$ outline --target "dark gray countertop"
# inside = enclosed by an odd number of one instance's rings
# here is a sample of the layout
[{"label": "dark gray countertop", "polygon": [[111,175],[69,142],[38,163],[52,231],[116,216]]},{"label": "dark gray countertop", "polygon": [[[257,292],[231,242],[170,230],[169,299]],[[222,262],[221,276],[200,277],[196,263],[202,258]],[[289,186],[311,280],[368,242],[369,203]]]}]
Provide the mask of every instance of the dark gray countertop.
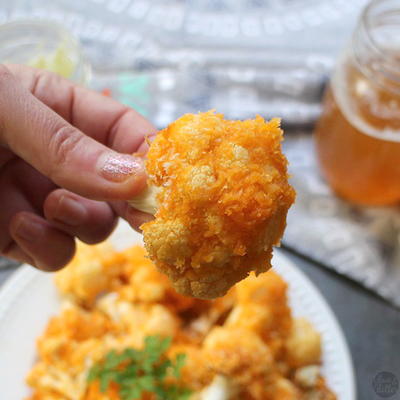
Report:
[{"label": "dark gray countertop", "polygon": [[[333,310],[344,332],[352,355],[357,383],[358,400],[379,400],[383,398],[375,394],[372,384],[373,380],[377,373],[384,371],[392,372],[400,380],[400,357],[398,352],[400,348],[400,311],[359,285],[338,274],[294,253],[286,251],[285,252],[318,287]],[[389,399],[400,400],[400,390]]]},{"label": "dark gray countertop", "polygon": [[[377,373],[384,371],[391,372],[400,379],[400,357],[397,353],[400,349],[400,311],[390,305],[362,287],[310,260],[306,259],[287,250],[283,250],[299,267],[319,288],[334,311],[341,325],[347,339],[352,356],[356,374],[358,398],[360,400],[379,400],[383,398],[376,395],[372,386],[373,380]],[[12,271],[8,270],[0,270],[0,285],[8,278]],[[400,399],[400,389],[396,394],[390,397],[391,400]]]}]

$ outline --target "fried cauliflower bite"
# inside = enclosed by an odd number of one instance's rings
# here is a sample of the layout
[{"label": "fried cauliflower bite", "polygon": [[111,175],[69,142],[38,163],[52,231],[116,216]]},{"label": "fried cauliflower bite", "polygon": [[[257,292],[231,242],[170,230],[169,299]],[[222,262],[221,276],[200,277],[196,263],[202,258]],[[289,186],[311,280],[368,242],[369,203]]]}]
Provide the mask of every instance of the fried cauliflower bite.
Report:
[{"label": "fried cauliflower bite", "polygon": [[178,318],[167,308],[160,304],[137,304],[122,300],[113,294],[110,294],[105,296],[98,301],[97,308],[110,318],[114,323],[121,327],[124,334],[129,336],[130,341],[137,347],[141,347],[146,336],[153,335],[157,335],[175,337],[180,325]]},{"label": "fried cauliflower bite", "polygon": [[125,263],[122,272],[122,277],[127,284],[118,288],[118,292],[124,300],[132,302],[137,302],[154,303],[162,301],[173,288],[168,278],[157,270],[154,265],[146,255],[145,249],[141,246],[136,245],[124,251]]},{"label": "fried cauliflower bite", "polygon": [[273,367],[273,359],[270,350],[257,334],[247,329],[237,328],[215,327],[207,336],[203,344],[204,356],[207,361],[209,368],[215,373],[234,379],[236,384],[243,385],[250,383],[253,379],[265,377],[270,372]]},{"label": "fried cauliflower bite", "polygon": [[[274,400],[305,400],[301,392],[290,380],[285,378],[281,376],[272,376],[270,380],[262,389],[260,395],[256,397],[256,399],[265,400],[263,399]],[[325,398],[321,398],[321,400],[326,400]]]},{"label": "fried cauliflower bite", "polygon": [[272,270],[267,273],[263,273],[257,276],[253,272],[245,279],[236,285],[236,305],[228,320],[230,324],[249,328],[256,331],[266,339],[272,332],[279,332],[279,336],[286,337],[290,329],[292,320],[290,308],[287,301],[287,283],[277,274]]},{"label": "fried cauliflower bite", "polygon": [[94,347],[99,346],[98,339],[109,334],[118,334],[119,328],[106,316],[97,310],[90,312],[72,306],[67,308],[58,316],[51,319],[42,337],[40,337],[37,344],[39,355],[43,361],[56,367],[57,366],[68,370],[72,373],[78,373],[82,371],[84,361],[87,354]]},{"label": "fried cauliflower bite", "polygon": [[287,361],[289,365],[296,368],[320,363],[321,359],[321,336],[305,318],[294,319],[290,334],[286,341]]},{"label": "fried cauliflower bite", "polygon": [[[294,189],[288,184],[287,161],[281,151],[282,132],[278,118],[267,122],[258,115],[254,120],[238,121],[224,120],[223,115],[211,112],[184,115],[165,129],[159,132],[149,150],[146,166],[149,177],[148,197],[157,196],[149,203],[158,205],[154,220],[142,225],[145,246],[151,259],[161,271],[168,275],[179,293],[200,298],[210,299],[224,295],[230,287],[247,276],[253,269],[257,274],[269,269],[273,246],[278,245],[286,224],[286,214],[295,197]],[[138,207],[138,202],[133,201],[133,205]]]},{"label": "fried cauliflower bite", "polygon": [[267,343],[275,358],[280,358],[285,350],[285,341],[291,331],[292,319],[291,312],[287,300],[287,283],[277,274],[271,270],[256,277],[254,273],[236,285],[235,290],[237,299],[236,304],[224,325],[245,328],[256,332]]},{"label": "fried cauliflower bite", "polygon": [[95,246],[91,246],[78,242],[77,245],[77,252],[75,256],[68,266],[56,273],[55,278],[56,285],[60,293],[75,302],[89,306],[93,304],[97,296],[103,292],[112,290],[119,284],[118,279],[125,261],[125,257],[123,253],[115,252],[110,244],[106,242]]},{"label": "fried cauliflower bite", "polygon": [[104,338],[117,333],[118,329],[108,318],[98,311],[89,312],[81,309],[73,304],[69,304],[60,315],[52,318],[42,336],[38,339],[37,346],[40,360],[32,369],[27,377],[27,382],[35,391],[30,400],[55,399],[72,400],[81,399],[86,387],[86,369],[96,360],[101,359],[108,350]]},{"label": "fried cauliflower bite", "polygon": [[168,356],[173,358],[178,354],[186,354],[186,360],[181,372],[181,380],[186,386],[191,388],[194,391],[199,391],[203,388],[211,383],[215,374],[208,366],[201,347],[190,344],[175,344],[168,350]]}]

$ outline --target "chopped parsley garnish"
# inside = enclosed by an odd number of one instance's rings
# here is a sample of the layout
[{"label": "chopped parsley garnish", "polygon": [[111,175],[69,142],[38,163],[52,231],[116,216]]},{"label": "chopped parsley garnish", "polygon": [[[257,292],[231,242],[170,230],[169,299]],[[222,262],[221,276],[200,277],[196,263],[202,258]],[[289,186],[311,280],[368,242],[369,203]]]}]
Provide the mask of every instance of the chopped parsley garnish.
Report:
[{"label": "chopped parsley garnish", "polygon": [[171,344],[171,338],[162,338],[158,336],[149,336],[145,338],[144,348],[140,350],[129,348],[121,352],[111,351],[106,355],[103,361],[95,365],[90,370],[87,379],[89,383],[98,379],[101,392],[106,392],[110,385],[115,382],[118,386],[121,400],[131,400],[140,399],[144,393],[153,393],[156,400],[188,400],[192,392],[189,389],[172,382],[175,378],[179,378],[181,369],[185,362],[186,358],[186,354],[177,354],[173,360],[167,358],[165,353]]}]

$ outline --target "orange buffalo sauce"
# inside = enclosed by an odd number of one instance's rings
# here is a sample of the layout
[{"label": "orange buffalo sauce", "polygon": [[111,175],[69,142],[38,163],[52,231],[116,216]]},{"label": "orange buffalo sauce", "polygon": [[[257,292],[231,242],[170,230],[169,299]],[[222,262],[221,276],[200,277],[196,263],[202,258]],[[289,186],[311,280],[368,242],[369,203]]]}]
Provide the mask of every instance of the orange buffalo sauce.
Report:
[{"label": "orange buffalo sauce", "polygon": [[[354,203],[369,205],[386,205],[400,203],[400,64],[399,51],[388,47],[390,40],[383,40],[380,29],[385,26],[385,18],[391,15],[390,1],[379,0],[372,3],[365,11],[349,48],[337,65],[330,85],[325,94],[322,116],[316,126],[315,137],[318,157],[322,172],[330,185],[340,196]],[[400,36],[400,18],[395,28]],[[378,9],[374,9],[374,4],[381,5]]]}]

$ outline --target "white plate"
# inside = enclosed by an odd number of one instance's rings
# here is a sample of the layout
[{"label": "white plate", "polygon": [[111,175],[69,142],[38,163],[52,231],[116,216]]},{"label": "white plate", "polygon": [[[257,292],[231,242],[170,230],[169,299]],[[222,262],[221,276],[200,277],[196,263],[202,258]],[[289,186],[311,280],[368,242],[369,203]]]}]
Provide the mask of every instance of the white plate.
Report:
[{"label": "white plate", "polygon": [[[21,400],[30,392],[24,383],[24,378],[35,359],[35,340],[42,332],[50,316],[56,314],[59,308],[59,300],[53,283],[51,274],[40,272],[26,265],[14,274],[4,286],[0,292],[0,377],[1,399],[14,400]],[[275,250],[273,261],[274,268],[289,284],[289,299],[294,314],[308,319],[322,335],[323,341],[323,373],[329,385],[337,395],[339,400],[356,400],[353,368],[349,352],[342,332],[332,312],[320,293],[303,273],[288,259],[279,250]],[[130,229],[125,223],[121,223],[117,230],[112,236],[111,240],[117,248],[122,248],[135,243],[141,243],[141,236]]]}]

